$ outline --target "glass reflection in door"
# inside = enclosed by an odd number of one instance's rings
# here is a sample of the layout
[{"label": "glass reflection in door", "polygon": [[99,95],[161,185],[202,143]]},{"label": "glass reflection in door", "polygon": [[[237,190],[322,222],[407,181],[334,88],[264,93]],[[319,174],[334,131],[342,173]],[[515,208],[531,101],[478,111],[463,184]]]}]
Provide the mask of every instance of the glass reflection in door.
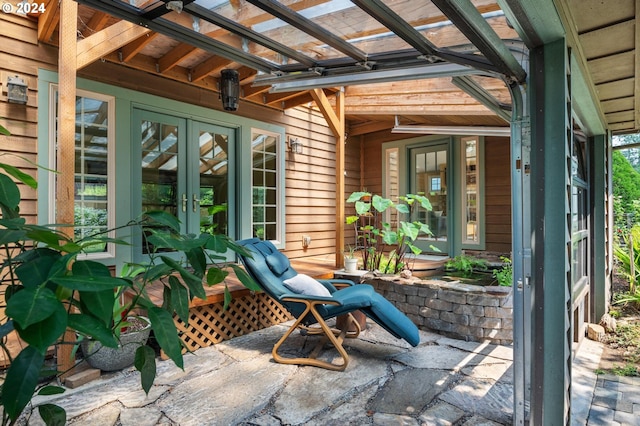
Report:
[{"label": "glass reflection in door", "polygon": [[[429,200],[432,206],[431,212],[421,208],[416,219],[428,225],[431,231],[432,235],[419,238],[424,243],[419,246],[426,251],[434,251],[433,246],[445,253],[448,252],[448,211],[447,188],[447,175],[448,145],[438,145],[411,149],[412,191],[416,193],[423,193]],[[425,240],[429,244],[424,244]]]},{"label": "glass reflection in door", "polygon": [[[142,212],[157,210],[163,210],[181,219],[181,213],[178,208],[178,195],[184,192],[180,186],[178,173],[180,157],[179,142],[179,126],[177,122],[173,122],[143,118],[140,122],[142,183],[141,191],[142,201]],[[149,253],[151,249],[145,237],[143,241],[143,253]]]},{"label": "glass reflection in door", "polygon": [[228,230],[228,183],[229,143],[228,135],[216,132],[214,128],[201,124],[197,133],[199,150],[198,158],[199,172],[199,192],[197,199],[194,193],[192,200],[194,213],[196,210],[196,205],[198,205],[200,232],[227,234]]}]

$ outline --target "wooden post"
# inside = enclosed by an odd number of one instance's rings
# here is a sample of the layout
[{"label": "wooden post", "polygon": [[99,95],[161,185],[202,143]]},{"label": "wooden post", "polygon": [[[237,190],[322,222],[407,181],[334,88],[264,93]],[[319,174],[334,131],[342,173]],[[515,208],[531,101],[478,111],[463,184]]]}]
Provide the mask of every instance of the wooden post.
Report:
[{"label": "wooden post", "polygon": [[[56,223],[73,225],[74,221],[74,183],[75,161],[75,119],[76,85],[77,27],[78,5],[74,0],[60,0],[59,48],[58,62],[59,70],[58,109],[58,140],[56,169],[59,173],[56,177]],[[58,345],[57,354],[59,371],[67,371],[74,365],[74,361],[71,357],[72,345]],[[71,226],[60,229],[68,236],[73,237],[74,230]],[[74,340],[76,335],[68,330],[64,337],[65,341]]]},{"label": "wooden post", "polygon": [[344,186],[345,160],[345,115],[344,88],[336,93],[336,111],[333,110],[330,103],[322,89],[312,89],[310,93],[333,132],[336,138],[336,164],[335,168],[336,172],[336,268],[341,268],[344,263],[344,258],[342,254],[344,247],[345,203],[345,190]]},{"label": "wooden post", "polygon": [[342,252],[345,246],[345,152],[345,120],[344,113],[345,109],[344,94],[344,88],[336,93],[336,111],[340,125],[340,130],[336,136],[336,231],[336,268],[340,268],[344,266],[344,257]]}]

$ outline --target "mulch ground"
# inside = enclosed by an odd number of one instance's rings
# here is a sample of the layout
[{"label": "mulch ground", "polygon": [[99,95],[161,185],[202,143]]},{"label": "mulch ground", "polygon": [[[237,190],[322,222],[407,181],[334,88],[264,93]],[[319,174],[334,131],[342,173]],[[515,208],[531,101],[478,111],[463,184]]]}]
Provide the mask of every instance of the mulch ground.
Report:
[{"label": "mulch ground", "polygon": [[[631,339],[622,339],[620,336],[613,333],[607,333],[599,368],[606,371],[611,372],[631,365],[635,366],[637,374],[640,375],[640,311],[637,306],[629,305],[613,305],[610,309],[618,311],[620,315],[617,319],[618,326],[627,325],[632,327],[635,331],[635,338]],[[629,283],[623,278],[614,273],[614,278],[612,290],[613,294],[629,292]]]}]

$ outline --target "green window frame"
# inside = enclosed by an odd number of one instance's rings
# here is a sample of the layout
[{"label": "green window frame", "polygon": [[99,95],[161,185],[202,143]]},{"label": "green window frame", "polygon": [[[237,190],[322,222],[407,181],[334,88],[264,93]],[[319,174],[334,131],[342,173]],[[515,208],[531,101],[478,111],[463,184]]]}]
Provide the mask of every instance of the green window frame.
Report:
[{"label": "green window frame", "polygon": [[[92,235],[109,231],[106,235],[113,238],[115,223],[115,188],[114,184],[115,168],[114,156],[115,152],[115,97],[85,90],[77,89],[76,95],[75,171],[74,176],[75,183],[74,196],[74,239],[90,239]],[[49,149],[48,167],[57,171],[58,121],[58,86],[52,84],[50,88]],[[101,259],[115,257],[115,246],[112,242],[97,246],[89,246],[86,253],[79,257],[83,258]],[[48,222],[56,223],[56,175],[52,174],[48,182],[49,193],[48,212]]]}]

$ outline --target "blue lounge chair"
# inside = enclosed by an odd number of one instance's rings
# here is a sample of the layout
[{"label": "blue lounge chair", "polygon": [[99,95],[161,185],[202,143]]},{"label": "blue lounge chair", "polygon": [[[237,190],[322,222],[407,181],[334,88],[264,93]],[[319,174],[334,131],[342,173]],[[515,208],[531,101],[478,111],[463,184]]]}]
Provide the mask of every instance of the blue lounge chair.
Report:
[{"label": "blue lounge chair", "polygon": [[[415,324],[386,299],[374,291],[373,287],[367,284],[356,284],[348,280],[314,280],[302,274],[298,274],[291,266],[288,258],[283,254],[269,241],[263,241],[257,238],[237,241],[250,252],[253,257],[239,256],[247,272],[266,293],[285,307],[296,319],[294,323],[274,346],[272,352],[273,359],[278,363],[309,365],[340,371],[346,369],[349,359],[348,355],[342,344],[344,337],[357,337],[360,331],[358,323],[349,313],[359,310],[380,325],[395,337],[404,339],[413,346],[417,346],[420,342],[418,329]],[[323,335],[321,343],[305,358],[282,357],[277,350],[297,327],[308,332],[313,331]],[[342,365],[316,359],[323,344],[327,340],[333,345],[343,359]],[[343,330],[332,330],[325,321],[340,315],[348,315],[355,332],[349,332],[350,327],[343,327]]]}]

